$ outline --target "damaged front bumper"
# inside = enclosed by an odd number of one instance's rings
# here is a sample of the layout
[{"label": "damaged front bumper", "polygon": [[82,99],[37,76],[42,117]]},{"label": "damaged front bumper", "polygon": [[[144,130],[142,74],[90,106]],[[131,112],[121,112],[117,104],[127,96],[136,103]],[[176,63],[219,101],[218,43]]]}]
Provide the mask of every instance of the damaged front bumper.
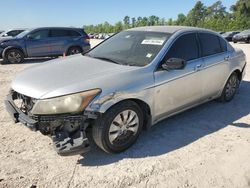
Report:
[{"label": "damaged front bumper", "polygon": [[[6,107],[6,109],[15,123],[21,122],[23,124],[33,131],[39,131],[43,134],[51,136],[53,143],[55,149],[59,155],[66,156],[86,153],[90,150],[90,146],[88,138],[86,136],[85,129],[87,128],[86,123],[88,121],[86,116],[82,115],[68,115],[46,116],[35,116],[24,112],[16,105],[14,101],[18,99],[18,96],[16,92],[11,92],[7,97],[4,102]],[[72,131],[68,131],[69,128],[64,127],[65,124],[72,129],[72,127],[76,126]]]}]

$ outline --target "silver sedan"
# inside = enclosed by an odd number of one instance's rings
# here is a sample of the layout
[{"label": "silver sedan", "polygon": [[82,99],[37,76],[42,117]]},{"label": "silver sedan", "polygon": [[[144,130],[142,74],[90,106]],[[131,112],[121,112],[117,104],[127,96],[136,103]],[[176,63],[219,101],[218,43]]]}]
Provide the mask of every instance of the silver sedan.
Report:
[{"label": "silver sedan", "polygon": [[124,151],[135,142],[143,128],[149,128],[165,118],[176,114],[208,101],[216,99],[223,102],[228,102],[232,100],[245,73],[246,60],[245,55],[241,50],[235,49],[217,33],[209,30],[187,27],[180,27],[159,26],[155,27],[146,27],[130,29],[119,33],[106,40],[85,54],[76,55],[66,58],[54,60],[25,70],[17,75],[12,84],[12,89],[5,102],[8,111],[15,122],[21,122],[31,129],[39,131],[51,137],[57,152],[61,155],[70,155],[83,153],[89,150],[90,146],[87,131],[91,132],[95,142],[100,148],[107,152],[115,153]]}]

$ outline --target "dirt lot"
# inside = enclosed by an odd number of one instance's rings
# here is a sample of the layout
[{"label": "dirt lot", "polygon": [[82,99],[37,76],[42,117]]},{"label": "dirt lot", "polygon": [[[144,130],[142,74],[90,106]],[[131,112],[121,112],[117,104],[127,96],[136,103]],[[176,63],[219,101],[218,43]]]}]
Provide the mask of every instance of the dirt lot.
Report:
[{"label": "dirt lot", "polygon": [[[203,105],[166,120],[160,123],[147,132],[143,132],[137,143],[130,149],[122,154],[110,155],[93,146],[91,152],[83,156],[63,157],[58,156],[53,149],[50,138],[44,136],[37,132],[32,132],[20,124],[14,125],[4,109],[3,100],[8,92],[12,78],[19,71],[41,61],[31,61],[18,65],[0,65],[0,179],[0,187],[79,187],[116,187],[223,187],[227,188],[234,187],[250,187],[250,65],[247,69],[247,74],[236,97],[231,103],[223,104],[214,101]],[[242,48],[248,56],[248,62],[250,62],[250,45],[238,43],[237,47]]]}]

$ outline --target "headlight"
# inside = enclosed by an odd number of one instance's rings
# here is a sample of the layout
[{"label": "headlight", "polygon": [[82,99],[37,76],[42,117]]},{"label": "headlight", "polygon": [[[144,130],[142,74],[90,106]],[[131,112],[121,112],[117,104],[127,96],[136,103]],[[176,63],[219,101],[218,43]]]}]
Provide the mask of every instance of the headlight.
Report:
[{"label": "headlight", "polygon": [[99,89],[95,89],[93,90],[87,91],[80,93],[65,96],[54,98],[41,100],[37,100],[33,107],[31,111],[32,114],[43,115],[61,114],[68,113],[75,113],[83,111],[89,104],[96,95],[102,91]]}]

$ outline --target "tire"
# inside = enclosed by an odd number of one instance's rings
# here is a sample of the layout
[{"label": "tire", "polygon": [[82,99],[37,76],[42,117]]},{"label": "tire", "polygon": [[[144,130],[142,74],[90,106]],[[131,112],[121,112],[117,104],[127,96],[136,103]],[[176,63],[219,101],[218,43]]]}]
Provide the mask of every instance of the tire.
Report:
[{"label": "tire", "polygon": [[82,53],[82,49],[79,47],[70,47],[69,50],[68,50],[66,55],[68,56],[77,54]]},{"label": "tire", "polygon": [[18,63],[22,63],[24,60],[24,55],[22,51],[18,49],[11,49],[7,51],[4,56],[4,62],[7,63],[15,64]]},{"label": "tire", "polygon": [[237,41],[233,41],[233,43],[237,43]]},{"label": "tire", "polygon": [[221,102],[230,102],[234,97],[237,91],[237,90],[239,87],[240,79],[239,81],[238,75],[235,71],[229,78],[225,86],[221,95],[218,100]]},{"label": "tire", "polygon": [[98,147],[99,147],[103,150],[108,153],[119,153],[124,151],[135,143],[142,129],[143,125],[143,113],[139,106],[135,102],[131,101],[125,101],[127,102],[122,102],[114,106],[106,112],[99,118],[95,122],[93,126],[92,133],[93,139]]}]

